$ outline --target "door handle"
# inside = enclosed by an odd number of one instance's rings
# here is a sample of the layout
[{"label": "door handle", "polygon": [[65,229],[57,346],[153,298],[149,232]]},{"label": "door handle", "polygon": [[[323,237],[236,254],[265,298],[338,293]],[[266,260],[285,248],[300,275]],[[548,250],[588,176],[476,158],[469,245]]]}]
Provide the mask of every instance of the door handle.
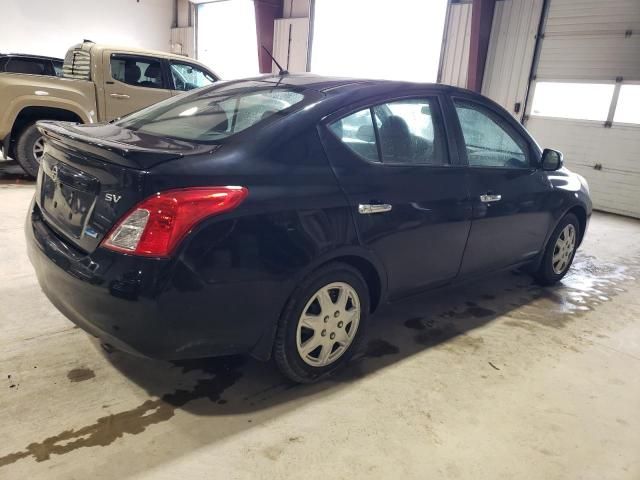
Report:
[{"label": "door handle", "polygon": [[392,205],[388,204],[358,204],[358,212],[361,214],[372,214],[388,212],[392,210]]},{"label": "door handle", "polygon": [[499,201],[501,200],[501,195],[497,194],[484,194],[479,196],[482,203],[489,203]]},{"label": "door handle", "polygon": [[129,99],[130,97],[130,96],[126,94],[112,93],[111,92],[110,97],[118,99]]}]

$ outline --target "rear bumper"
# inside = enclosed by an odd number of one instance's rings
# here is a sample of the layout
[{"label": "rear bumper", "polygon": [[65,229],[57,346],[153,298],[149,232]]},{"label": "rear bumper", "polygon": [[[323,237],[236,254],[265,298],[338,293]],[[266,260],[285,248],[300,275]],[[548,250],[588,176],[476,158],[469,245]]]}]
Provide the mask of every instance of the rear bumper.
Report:
[{"label": "rear bumper", "polygon": [[[276,318],[275,313],[278,307],[268,300],[267,295],[255,295],[269,286],[239,281],[215,285],[204,285],[196,279],[189,277],[190,271],[177,260],[147,259],[124,255],[99,248],[89,256],[75,250],[57,236],[42,220],[37,207],[32,204],[25,226],[28,255],[35,269],[40,286],[53,305],[76,325],[117,349],[138,355],[169,360],[232,354],[249,352]],[[253,292],[255,301],[247,301],[247,291]]]}]

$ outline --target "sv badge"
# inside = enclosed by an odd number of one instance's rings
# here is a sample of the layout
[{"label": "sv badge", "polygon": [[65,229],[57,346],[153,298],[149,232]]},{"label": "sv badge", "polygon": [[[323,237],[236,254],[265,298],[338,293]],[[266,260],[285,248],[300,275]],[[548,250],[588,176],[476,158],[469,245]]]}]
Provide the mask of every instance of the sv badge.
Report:
[{"label": "sv badge", "polygon": [[122,195],[118,195],[113,193],[106,193],[105,196],[105,200],[109,202],[118,203],[119,201],[122,197]]}]

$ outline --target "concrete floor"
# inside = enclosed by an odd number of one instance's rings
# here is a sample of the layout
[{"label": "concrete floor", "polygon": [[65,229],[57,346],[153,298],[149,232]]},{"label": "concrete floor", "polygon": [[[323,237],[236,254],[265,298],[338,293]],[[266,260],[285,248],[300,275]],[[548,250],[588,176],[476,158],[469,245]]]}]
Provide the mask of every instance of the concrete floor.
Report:
[{"label": "concrete floor", "polygon": [[173,364],[104,353],[95,341],[68,321],[50,305],[39,289],[24,250],[22,223],[34,186],[6,175],[0,179],[0,374],[0,479],[104,478],[155,479],[198,478],[235,479],[318,478],[623,479],[640,479],[640,222],[611,215],[594,214],[588,236],[571,273],[556,288],[540,289],[525,274],[505,273],[471,284],[421,296],[383,310],[376,316],[366,349],[343,375],[315,386],[294,386],[284,381],[273,366],[245,358],[215,359]]}]

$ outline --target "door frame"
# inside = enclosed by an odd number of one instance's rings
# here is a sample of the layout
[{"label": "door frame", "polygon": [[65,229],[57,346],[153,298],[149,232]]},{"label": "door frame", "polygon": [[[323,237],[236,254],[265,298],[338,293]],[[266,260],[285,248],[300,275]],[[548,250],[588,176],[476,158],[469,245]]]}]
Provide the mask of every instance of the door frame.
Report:
[{"label": "door frame", "polygon": [[[527,170],[533,171],[538,170],[542,152],[537,143],[525,128],[510,114],[503,109],[500,105],[485,97],[475,94],[456,91],[446,96],[445,107],[448,111],[446,117],[450,122],[449,129],[455,137],[455,141],[457,145],[460,158],[460,163],[470,168],[475,168],[469,165],[466,149],[466,144],[456,109],[454,100],[457,99],[477,104],[486,109],[503,121],[513,132],[521,136],[526,141],[530,160],[530,166]],[[491,168],[500,169],[500,167],[475,167],[478,168]],[[510,171],[515,169],[507,168]]]},{"label": "door frame", "polygon": [[[323,117],[318,124],[321,140],[325,134],[333,135],[329,128],[329,124],[362,110],[383,104],[403,100],[434,98],[440,109],[443,133],[447,147],[449,162],[441,165],[418,165],[412,164],[408,166],[419,167],[445,167],[466,166],[466,155],[462,157],[459,150],[460,146],[454,126],[449,118],[451,114],[447,106],[448,94],[439,89],[420,87],[392,95],[385,93],[377,94],[373,93],[369,96],[349,104]],[[409,164],[383,164],[382,159],[379,164],[389,167],[405,167]],[[374,163],[365,159],[361,158],[363,162]]]}]

